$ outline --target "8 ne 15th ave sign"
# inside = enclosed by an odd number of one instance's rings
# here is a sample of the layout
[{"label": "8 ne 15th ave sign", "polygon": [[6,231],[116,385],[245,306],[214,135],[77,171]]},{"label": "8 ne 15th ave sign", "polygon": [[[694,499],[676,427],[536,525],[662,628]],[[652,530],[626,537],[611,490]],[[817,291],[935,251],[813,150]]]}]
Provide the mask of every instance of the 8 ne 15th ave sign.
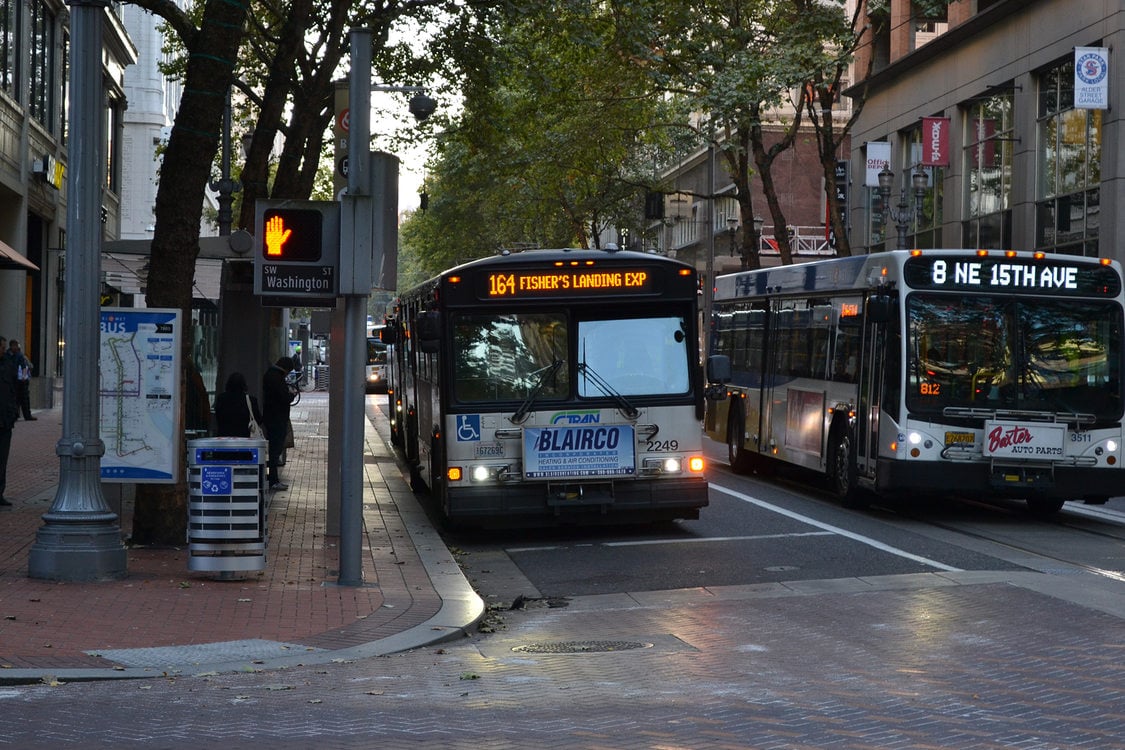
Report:
[{"label": "8 ne 15th ave sign", "polygon": [[254,291],[256,295],[287,299],[336,298],[338,291],[340,240],[340,218],[339,203],[332,201],[257,201],[255,235],[257,242],[254,255]]}]

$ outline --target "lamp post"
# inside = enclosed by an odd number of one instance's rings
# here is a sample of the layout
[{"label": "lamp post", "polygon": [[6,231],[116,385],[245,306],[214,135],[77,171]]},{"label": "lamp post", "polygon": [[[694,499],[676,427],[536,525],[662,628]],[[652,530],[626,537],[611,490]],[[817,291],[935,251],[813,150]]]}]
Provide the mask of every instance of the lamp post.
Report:
[{"label": "lamp post", "polygon": [[[753,248],[753,252],[760,253],[760,242],[762,230],[764,224],[764,220],[761,216],[755,215],[752,220],[751,248]],[[749,264],[748,257],[745,253],[743,259],[743,268],[747,268]]]},{"label": "lamp post", "polygon": [[211,189],[216,191],[218,207],[217,223],[220,236],[229,236],[231,232],[233,216],[232,210],[233,202],[233,195],[241,190],[241,185],[238,181],[231,178],[231,92],[228,86],[224,112],[223,127],[221,137],[221,171],[220,180],[210,182]]},{"label": "lamp post", "polygon": [[[727,220],[729,241],[730,243],[730,255],[732,258],[735,254],[736,244],[736,237],[739,226],[739,222],[737,218],[733,217],[729,217]],[[746,266],[744,262],[742,266]]]},{"label": "lamp post", "polygon": [[889,219],[895,223],[897,231],[898,249],[908,248],[907,235],[911,221],[916,221],[921,217],[923,201],[928,184],[928,175],[920,169],[913,174],[912,183],[914,198],[913,208],[907,201],[905,185],[900,189],[900,201],[894,209],[888,205],[895,174],[885,167],[878,175],[879,191],[884,204],[883,215],[884,234]]}]

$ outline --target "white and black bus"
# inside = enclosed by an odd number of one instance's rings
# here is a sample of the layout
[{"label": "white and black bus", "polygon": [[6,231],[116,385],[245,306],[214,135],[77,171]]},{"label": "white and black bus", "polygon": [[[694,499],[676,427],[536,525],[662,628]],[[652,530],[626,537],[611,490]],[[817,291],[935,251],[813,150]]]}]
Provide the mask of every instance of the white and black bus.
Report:
[{"label": "white and black bus", "polygon": [[906,496],[929,493],[1023,498],[1035,512],[1055,512],[1070,498],[1098,504],[1122,491],[1122,412],[1123,302],[1121,268],[1116,261],[1028,252],[984,250],[916,250],[879,253],[732,274],[716,279],[709,377],[712,381],[705,422],[706,434],[727,444],[730,463],[739,472],[787,461],[827,475],[834,490],[848,504],[861,504],[870,493]]},{"label": "white and black bus", "polygon": [[387,321],[393,440],[414,467],[414,479],[429,488],[446,518],[458,525],[528,525],[692,518],[709,502],[702,450],[703,383],[699,357],[697,273],[690,266],[660,256],[630,252],[573,249],[525,251],[478,260],[453,268],[399,296]]}]

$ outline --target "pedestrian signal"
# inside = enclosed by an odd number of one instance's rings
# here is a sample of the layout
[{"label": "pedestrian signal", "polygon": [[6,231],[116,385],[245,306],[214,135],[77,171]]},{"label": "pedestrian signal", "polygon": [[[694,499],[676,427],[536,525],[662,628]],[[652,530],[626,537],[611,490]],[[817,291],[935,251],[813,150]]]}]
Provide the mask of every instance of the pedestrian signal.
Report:
[{"label": "pedestrian signal", "polygon": [[323,212],[315,209],[281,208],[268,208],[263,211],[261,238],[262,258],[268,261],[315,263],[321,261],[323,246]]}]

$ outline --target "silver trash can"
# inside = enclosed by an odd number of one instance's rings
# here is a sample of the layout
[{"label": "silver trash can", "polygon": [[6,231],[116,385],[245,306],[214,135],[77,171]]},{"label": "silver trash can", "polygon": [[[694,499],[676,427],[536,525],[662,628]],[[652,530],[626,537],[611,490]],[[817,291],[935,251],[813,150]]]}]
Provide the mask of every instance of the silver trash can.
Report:
[{"label": "silver trash can", "polygon": [[327,390],[329,387],[329,375],[330,371],[328,365],[317,365],[314,369],[314,390]]},{"label": "silver trash can", "polygon": [[266,520],[265,481],[268,449],[266,440],[222,437],[188,440],[188,512],[187,539],[189,552],[188,570],[214,572],[229,578],[231,574],[264,570],[266,562],[267,528]]}]

